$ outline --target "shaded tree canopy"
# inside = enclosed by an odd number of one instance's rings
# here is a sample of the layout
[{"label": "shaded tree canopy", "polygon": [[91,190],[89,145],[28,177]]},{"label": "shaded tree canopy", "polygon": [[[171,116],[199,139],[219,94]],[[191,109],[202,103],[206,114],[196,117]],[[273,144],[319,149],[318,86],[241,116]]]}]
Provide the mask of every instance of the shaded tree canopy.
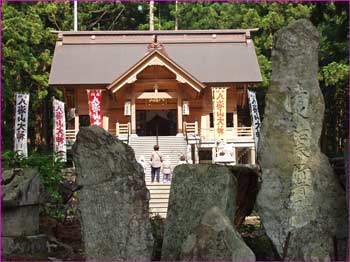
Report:
[{"label": "shaded tree canopy", "polygon": [[[252,34],[257,53],[263,79],[263,83],[257,89],[262,115],[264,106],[264,96],[269,85],[270,62],[273,34],[279,29],[300,18],[309,18],[319,30],[321,37],[319,64],[320,62],[319,81],[325,98],[326,108],[322,147],[327,155],[335,155],[344,152],[344,143],[348,133],[347,123],[348,109],[347,92],[349,67],[348,62],[348,30],[349,12],[348,3],[215,3],[205,2],[189,3],[179,2],[176,9],[174,2],[155,2],[155,30],[175,29],[175,17],[178,17],[178,29],[214,29],[259,28],[259,31]],[[30,92],[30,106],[29,141],[31,150],[50,149],[51,101],[52,95],[61,99],[62,95],[59,90],[49,89],[48,80],[56,36],[51,30],[73,30],[73,2],[32,2],[30,3],[3,3],[2,68],[2,130],[3,134],[2,147],[10,150],[13,145],[14,105],[14,93],[20,91]],[[78,18],[79,30],[149,30],[148,20],[149,4],[145,2],[80,2],[78,6]]]}]

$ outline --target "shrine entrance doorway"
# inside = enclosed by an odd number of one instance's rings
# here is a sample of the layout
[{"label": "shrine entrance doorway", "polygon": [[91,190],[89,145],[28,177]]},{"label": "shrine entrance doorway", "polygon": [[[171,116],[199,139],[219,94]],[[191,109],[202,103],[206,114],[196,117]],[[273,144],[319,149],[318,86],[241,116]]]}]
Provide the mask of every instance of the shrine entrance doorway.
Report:
[{"label": "shrine entrance doorway", "polygon": [[136,132],[138,136],[175,136],[177,133],[177,109],[169,109],[167,110],[136,110]]}]

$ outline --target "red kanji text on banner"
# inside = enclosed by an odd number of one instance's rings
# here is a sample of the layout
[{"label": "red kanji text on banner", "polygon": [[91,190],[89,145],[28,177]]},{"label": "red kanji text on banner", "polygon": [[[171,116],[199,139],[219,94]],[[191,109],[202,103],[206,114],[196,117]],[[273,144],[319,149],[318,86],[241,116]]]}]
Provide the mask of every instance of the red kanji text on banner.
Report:
[{"label": "red kanji text on banner", "polygon": [[88,96],[89,108],[90,124],[92,125],[96,125],[102,127],[103,124],[102,119],[102,90],[87,90]]}]

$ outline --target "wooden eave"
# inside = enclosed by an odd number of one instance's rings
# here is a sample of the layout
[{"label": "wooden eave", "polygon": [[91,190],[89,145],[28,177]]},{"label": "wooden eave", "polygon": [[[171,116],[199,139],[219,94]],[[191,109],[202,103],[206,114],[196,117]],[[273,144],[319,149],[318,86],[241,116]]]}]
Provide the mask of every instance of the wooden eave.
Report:
[{"label": "wooden eave", "polygon": [[127,84],[131,84],[137,81],[137,75],[145,69],[145,67],[158,65],[159,66],[164,66],[176,75],[176,80],[181,83],[187,84],[191,87],[197,92],[200,93],[203,88],[204,90],[205,85],[199,81],[186,71],[169,58],[157,50],[154,50],[141,59],[140,61],[129,69],[123,74],[111,83],[108,87],[106,88],[114,93]]}]

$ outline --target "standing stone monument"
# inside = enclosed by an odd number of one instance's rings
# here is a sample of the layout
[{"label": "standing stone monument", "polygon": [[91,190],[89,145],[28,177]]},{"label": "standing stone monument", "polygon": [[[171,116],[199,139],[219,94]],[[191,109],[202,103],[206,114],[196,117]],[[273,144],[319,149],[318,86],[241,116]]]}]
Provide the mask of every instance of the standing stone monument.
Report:
[{"label": "standing stone monument", "polygon": [[162,260],[179,260],[182,246],[187,237],[191,234],[195,227],[199,224],[202,217],[207,210],[215,206],[223,210],[224,213],[233,223],[236,207],[235,201],[237,184],[235,176],[231,173],[227,167],[216,165],[179,165],[174,170],[174,176],[170,191],[167,220],[164,236],[162,250]]},{"label": "standing stone monument", "polygon": [[262,172],[262,186],[257,199],[260,214],[267,233],[276,247],[281,258],[294,260],[329,259],[336,259],[336,253],[334,237],[339,238],[346,236],[347,229],[346,220],[346,208],[345,193],[337,182],[327,158],[320,150],[319,141],[322,129],[324,110],[324,100],[317,80],[318,68],[318,57],[319,35],[315,27],[308,20],[298,20],[289,26],[278,31],[275,35],[272,56],[272,67],[271,82],[266,98],[265,118],[262,125],[259,149],[259,155]]},{"label": "standing stone monument", "polygon": [[46,243],[47,239],[45,235],[39,233],[39,216],[40,194],[40,181],[38,171],[35,169],[11,169],[7,170],[2,170],[2,256],[23,255],[31,255],[39,253],[43,254],[47,252],[46,247]]},{"label": "standing stone monument", "polygon": [[136,162],[133,150],[127,145],[117,139],[100,127],[92,126],[80,130],[73,148],[73,159],[76,166],[77,183],[83,187],[78,194],[79,204],[78,209],[82,226],[82,233],[85,247],[86,259],[91,260],[150,260],[153,246],[153,240],[149,218],[149,192],[146,187],[142,167]]},{"label": "standing stone monument", "polygon": [[255,255],[245,243],[239,234],[234,228],[230,219],[226,216],[222,210],[216,207],[213,207],[206,211],[199,224],[194,230],[194,232],[188,236],[182,247],[181,260],[202,261],[215,260],[220,261],[236,261],[238,260],[255,261]]}]

